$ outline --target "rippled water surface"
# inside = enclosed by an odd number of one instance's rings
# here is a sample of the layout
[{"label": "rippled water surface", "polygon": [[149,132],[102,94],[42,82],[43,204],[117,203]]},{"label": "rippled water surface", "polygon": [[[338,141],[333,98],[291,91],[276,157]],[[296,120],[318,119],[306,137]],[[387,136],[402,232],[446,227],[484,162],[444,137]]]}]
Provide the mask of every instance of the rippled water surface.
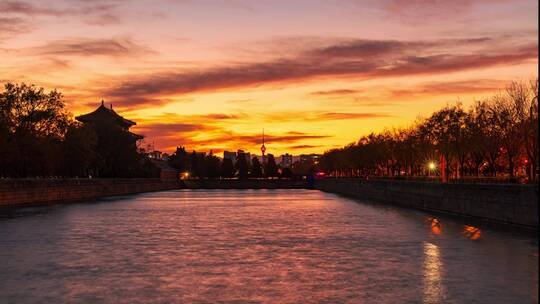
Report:
[{"label": "rippled water surface", "polygon": [[453,219],[439,218],[421,212],[356,201],[323,192],[306,190],[206,190],[202,191],[168,191],[105,199],[90,203],[20,210],[0,217],[0,303],[219,303],[538,303],[538,244],[536,237],[464,224]]}]

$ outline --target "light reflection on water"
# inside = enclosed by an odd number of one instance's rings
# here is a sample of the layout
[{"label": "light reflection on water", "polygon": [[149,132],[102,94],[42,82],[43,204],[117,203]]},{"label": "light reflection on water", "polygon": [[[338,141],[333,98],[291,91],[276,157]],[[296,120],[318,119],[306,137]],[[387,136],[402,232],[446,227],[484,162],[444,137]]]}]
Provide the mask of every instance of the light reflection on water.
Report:
[{"label": "light reflection on water", "polygon": [[104,200],[94,203],[25,210],[0,220],[0,303],[60,303],[64,302],[151,303],[501,303],[538,303],[538,244],[535,238],[521,235],[464,225],[454,220],[437,218],[420,212],[355,201],[319,191],[299,190],[208,190],[204,191],[172,191],[151,193]]},{"label": "light reflection on water", "polygon": [[463,235],[467,238],[471,240],[478,240],[481,238],[482,234],[481,229],[478,228],[473,226],[468,225],[464,225],[463,228]]},{"label": "light reflection on water", "polygon": [[442,303],[443,298],[444,294],[444,287],[442,284],[442,271],[443,266],[441,262],[439,249],[436,245],[426,242],[424,244],[424,303]]},{"label": "light reflection on water", "polygon": [[436,218],[428,218],[428,222],[430,223],[432,233],[436,235],[440,235],[442,232],[441,225],[440,221]]}]

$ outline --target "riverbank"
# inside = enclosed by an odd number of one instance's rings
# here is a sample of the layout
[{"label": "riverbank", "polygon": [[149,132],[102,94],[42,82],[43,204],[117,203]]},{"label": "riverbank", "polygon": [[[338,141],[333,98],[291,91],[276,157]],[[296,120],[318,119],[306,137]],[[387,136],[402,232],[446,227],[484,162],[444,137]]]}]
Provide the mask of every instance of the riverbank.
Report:
[{"label": "riverbank", "polygon": [[466,217],[471,217],[492,222],[511,225],[531,229],[538,230],[538,185],[500,184],[477,184],[424,182],[391,180],[368,180],[357,178],[347,178],[331,179],[315,180],[315,188],[319,190],[406,207],[434,212],[445,213]]},{"label": "riverbank", "polygon": [[162,181],[159,179],[6,179],[0,181],[0,208],[14,208],[28,206],[44,205],[58,203],[67,203],[93,199],[102,197],[165,190],[178,189],[180,185],[174,181]]},{"label": "riverbank", "polygon": [[252,179],[200,180],[162,181],[158,179],[10,179],[0,180],[0,208],[12,208],[89,200],[102,197],[164,190],[183,189],[301,189],[310,188],[404,207],[479,219],[487,221],[538,230],[538,185],[500,184],[476,184],[454,183],[443,184],[434,182],[398,180],[368,180],[357,178],[327,178],[314,181],[312,188],[306,180],[270,179]]}]

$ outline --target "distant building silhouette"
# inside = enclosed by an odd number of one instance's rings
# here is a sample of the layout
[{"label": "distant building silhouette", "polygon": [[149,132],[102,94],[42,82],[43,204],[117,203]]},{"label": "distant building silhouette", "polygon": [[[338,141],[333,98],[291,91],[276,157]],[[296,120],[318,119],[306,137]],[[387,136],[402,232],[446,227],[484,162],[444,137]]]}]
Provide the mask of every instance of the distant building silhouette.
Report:
[{"label": "distant building silhouette", "polygon": [[109,109],[105,107],[103,99],[101,105],[93,112],[75,117],[79,121],[86,124],[101,125],[106,125],[113,124],[130,133],[134,141],[145,138],[143,136],[130,132],[129,131],[129,128],[137,124],[133,121],[126,119],[115,112],[112,108],[112,103]]},{"label": "distant building silhouette", "polygon": [[300,162],[314,163],[318,163],[322,155],[320,154],[301,154],[299,157]]},{"label": "distant building silhouette", "polygon": [[236,163],[237,154],[236,152],[224,151],[223,154],[223,159],[227,159],[231,160],[233,165]]},{"label": "distant building silhouette", "polygon": [[246,152],[243,150],[238,150],[237,153],[237,157],[241,155],[242,154],[244,154],[246,160],[249,166],[251,163],[251,154],[250,152]]},{"label": "distant building silhouette", "polygon": [[291,167],[293,163],[293,157],[291,154],[287,153],[280,156],[280,160],[279,164],[283,167]]},{"label": "distant building silhouette", "polygon": [[163,160],[163,153],[160,151],[155,150],[153,151],[147,153],[147,154],[150,159]]}]

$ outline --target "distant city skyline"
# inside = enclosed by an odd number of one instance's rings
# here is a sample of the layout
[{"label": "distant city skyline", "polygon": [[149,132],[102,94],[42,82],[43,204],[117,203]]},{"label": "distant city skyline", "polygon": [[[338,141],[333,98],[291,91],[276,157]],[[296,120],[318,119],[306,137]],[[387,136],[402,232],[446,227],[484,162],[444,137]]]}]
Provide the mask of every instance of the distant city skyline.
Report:
[{"label": "distant city skyline", "polygon": [[276,155],[287,154],[318,153],[356,141],[360,136],[383,129],[411,125],[418,115],[428,115],[442,106],[460,101],[466,106],[501,89],[512,80],[537,78],[538,65],[538,2],[532,0],[460,1],[348,0],[273,1],[221,0],[182,1],[167,0],[149,1],[74,1],[0,0],[0,86],[9,81],[33,83],[48,89],[58,88],[64,95],[69,109],[76,116],[94,110],[103,99],[122,115],[136,121],[133,132],[141,134],[160,151],[172,153],[177,145],[204,152],[244,149],[252,153],[260,150],[260,130],[265,127],[267,152]]}]

